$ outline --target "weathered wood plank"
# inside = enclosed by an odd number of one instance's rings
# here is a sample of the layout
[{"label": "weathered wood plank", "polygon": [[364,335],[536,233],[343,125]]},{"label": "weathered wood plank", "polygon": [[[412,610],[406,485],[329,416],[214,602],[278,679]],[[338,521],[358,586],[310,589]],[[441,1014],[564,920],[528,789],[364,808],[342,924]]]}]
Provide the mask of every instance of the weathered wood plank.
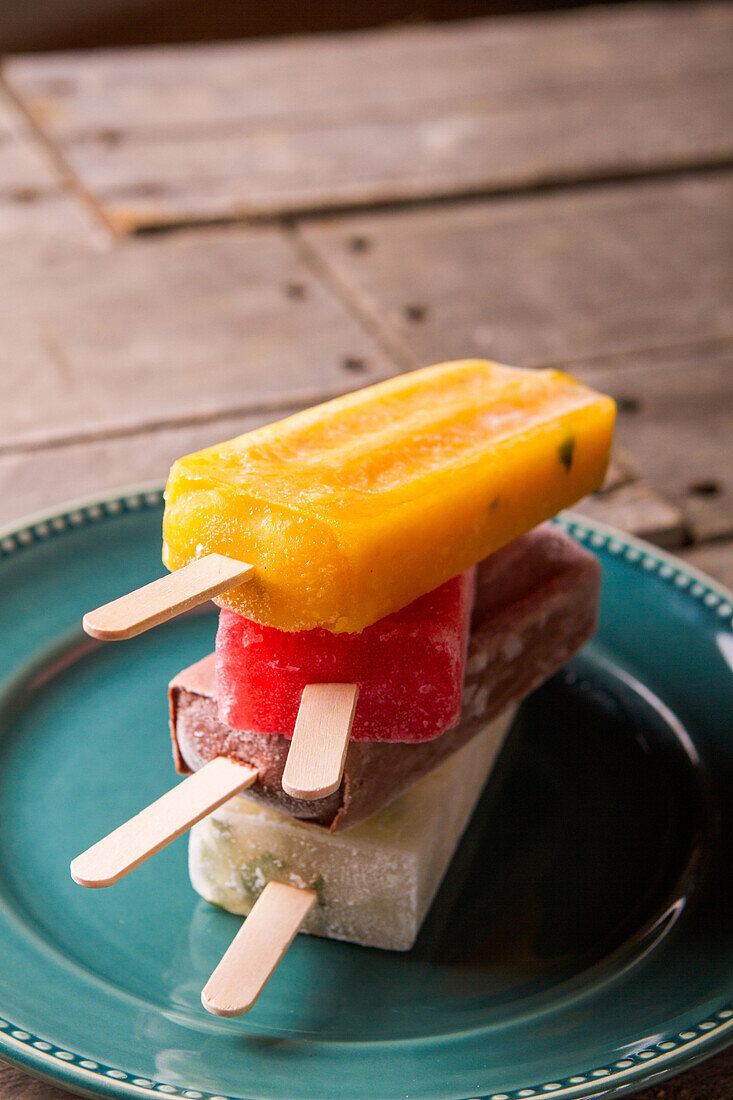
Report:
[{"label": "weathered wood plank", "polygon": [[[324,220],[300,226],[301,239],[353,296],[422,362],[477,355],[525,366],[560,365],[623,398],[618,435],[635,457],[641,476],[671,500],[666,505],[649,504],[648,521],[655,540],[677,546],[684,535],[680,509],[694,537],[703,539],[733,532],[732,392],[730,381],[733,322],[733,180],[713,177],[467,204],[463,206]],[[631,528],[645,507],[644,492],[634,487],[590,502],[591,514]]]},{"label": "weathered wood plank", "polygon": [[36,1078],[0,1059],[0,1100],[69,1100],[69,1093],[46,1083]]},{"label": "weathered wood plank", "polygon": [[729,161],[733,155],[733,12],[724,5],[672,9],[626,8],[604,13],[566,13],[541,19],[503,20],[290,42],[17,59],[6,67],[12,86],[117,230],[219,218],[258,216],[476,192]]},{"label": "weathered wood plank", "polygon": [[676,549],[690,541],[687,522],[681,510],[654,490],[641,479],[632,457],[620,444],[616,443],[602,488],[579,502],[573,509],[583,515],[628,532],[668,549]]},{"label": "weathered wood plank", "polygon": [[302,238],[343,283],[424,362],[477,355],[525,366],[575,362],[646,348],[690,343],[733,335],[733,255],[733,179],[712,177],[607,187],[586,190],[308,222],[299,229]]},{"label": "weathered wood plank", "polygon": [[733,339],[725,344],[652,354],[637,354],[623,365],[596,366],[578,371],[580,376],[619,400],[617,438],[632,452],[640,476],[659,489],[684,513],[691,534],[697,542],[733,535]]},{"label": "weathered wood plank", "polygon": [[[682,551],[681,556],[693,566],[714,578],[733,591],[733,541],[715,541],[702,546],[689,548]],[[731,1064],[733,1078],[733,1058]]]},{"label": "weathered wood plank", "polygon": [[260,413],[219,419],[203,424],[146,431],[89,442],[37,448],[0,456],[0,524],[9,523],[27,514],[54,507],[62,502],[148,481],[164,482],[173,461],[182,455],[233,437],[295,410],[286,408],[276,414]]},{"label": "weathered wood plank", "polygon": [[586,498],[574,509],[581,514],[628,532],[666,549],[677,549],[689,541],[686,520],[680,509],[668,501],[643,481],[639,480],[606,492],[601,492]]},{"label": "weathered wood plank", "polygon": [[550,18],[530,16],[384,29],[375,31],[211,45],[55,53],[12,58],[6,70],[30,111],[58,138],[104,137],[112,141],[115,133],[189,132],[236,123],[296,118],[299,122],[322,114],[357,121],[406,111],[485,96],[495,106],[525,102],[535,106],[539,98],[584,94],[630,82],[638,89],[713,79],[730,72],[730,40],[733,18],[727,4],[711,3],[694,6],[657,7],[643,3],[621,9],[557,13]]},{"label": "weathered wood plank", "polygon": [[48,157],[31,134],[26,120],[0,89],[0,202],[31,202],[41,195],[57,190],[58,182]]},{"label": "weathered wood plank", "polygon": [[[70,418],[75,415],[75,393],[55,342],[54,331],[44,320],[44,305],[36,291],[39,284],[47,285],[66,262],[93,262],[98,253],[108,247],[109,234],[102,235],[98,226],[92,224],[84,207],[63,196],[28,202],[0,201],[0,376],[4,390],[0,407],[0,451],[14,442],[23,429],[43,431],[45,411],[53,418],[62,415],[65,408]],[[58,286],[59,292],[69,296],[70,288]],[[87,325],[87,318],[76,321],[80,326]]]},{"label": "weathered wood plank", "polygon": [[109,233],[93,220],[86,207],[59,193],[36,201],[18,202],[0,199],[0,281],[3,297],[15,280],[21,281],[50,278],[56,265],[64,258],[74,256],[78,261],[101,252],[108,252],[112,243]]},{"label": "weathered wood plank", "polygon": [[5,389],[0,414],[0,450],[57,439],[125,430],[144,424],[206,419],[214,414],[313,401],[392,373],[395,365],[295,255],[286,237],[277,229],[206,231],[130,241],[115,247],[79,232],[77,208],[69,202],[24,208],[20,217],[0,210],[0,367]]},{"label": "weathered wood plank", "polygon": [[[149,141],[123,140],[117,143],[74,142],[63,149],[69,164],[117,232],[211,219],[266,217],[404,200],[434,198],[499,189],[519,189],[557,181],[571,181],[725,161],[733,152],[733,80],[721,89],[690,85],[615,103],[611,112],[604,96],[580,103],[538,104],[526,111],[486,112],[481,105],[417,118],[405,116],[373,122],[305,125],[294,129],[291,120],[222,136],[210,133]],[[688,140],[690,128],[697,133],[693,151]]]}]

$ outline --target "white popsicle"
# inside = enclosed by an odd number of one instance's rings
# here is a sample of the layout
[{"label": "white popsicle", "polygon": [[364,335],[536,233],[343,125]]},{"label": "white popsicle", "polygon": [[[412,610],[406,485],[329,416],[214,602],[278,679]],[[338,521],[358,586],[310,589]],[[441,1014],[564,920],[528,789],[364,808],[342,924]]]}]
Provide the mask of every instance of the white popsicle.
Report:
[{"label": "white popsicle", "polygon": [[189,865],[192,885],[205,899],[235,913],[248,914],[270,880],[317,892],[318,900],[303,921],[302,931],[386,949],[405,950],[411,947],[471,815],[511,723],[515,710],[511,707],[458,752],[371,818],[341,833],[331,835],[321,827],[287,817],[240,796],[231,800],[195,826],[190,836]]}]

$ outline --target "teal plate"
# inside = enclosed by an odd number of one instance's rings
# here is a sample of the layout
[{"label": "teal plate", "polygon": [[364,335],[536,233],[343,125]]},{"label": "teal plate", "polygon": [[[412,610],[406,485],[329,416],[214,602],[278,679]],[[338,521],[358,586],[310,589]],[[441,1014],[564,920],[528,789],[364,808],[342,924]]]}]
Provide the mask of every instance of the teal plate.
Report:
[{"label": "teal plate", "polygon": [[161,493],[143,490],[70,508],[0,535],[0,629],[2,656],[0,711],[0,1054],[70,1090],[111,1097],[173,1096],[254,1100],[359,1100],[584,1097],[626,1093],[681,1070],[733,1039],[733,878],[730,874],[733,801],[733,611],[730,595],[682,563],[626,536],[568,515],[559,522],[601,558],[605,579],[601,626],[595,642],[523,705],[492,778],[414,949],[405,955],[299,936],[252,1013],[237,1020],[216,1019],[200,1008],[200,990],[238,927],[238,919],[204,904],[187,883],[185,840],[180,840],[109,891],[85,891],[71,883],[69,859],[170,786],[173,779],[166,726],[166,686],[171,674],[212,648],[215,620],[209,612],[183,618],[123,644],[100,646],[85,638],[78,625],[83,611],[159,575]]}]

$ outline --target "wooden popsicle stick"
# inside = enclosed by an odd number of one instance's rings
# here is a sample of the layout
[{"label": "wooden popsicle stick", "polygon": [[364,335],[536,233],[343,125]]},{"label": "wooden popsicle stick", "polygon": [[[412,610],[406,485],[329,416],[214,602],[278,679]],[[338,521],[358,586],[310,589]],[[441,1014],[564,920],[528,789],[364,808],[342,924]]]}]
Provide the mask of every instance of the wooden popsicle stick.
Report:
[{"label": "wooden popsicle stick", "polygon": [[336,683],[332,684],[313,684],[306,686],[303,692],[291,743],[282,778],[282,789],[292,797],[302,800],[312,800],[326,796],[336,790],[340,785],[359,692],[358,685]]},{"label": "wooden popsicle stick", "polygon": [[90,888],[100,888],[112,885],[234,795],[253,784],[259,775],[256,769],[224,757],[217,757],[73,860],[70,866],[71,877],[80,885]]},{"label": "wooden popsicle stick", "polygon": [[211,976],[201,995],[202,1004],[210,1013],[224,1017],[238,1016],[250,1010],[280,962],[317,898],[316,890],[301,888],[271,880],[266,886],[225,954]]},{"label": "wooden popsicle stick", "polygon": [[216,553],[210,553],[179,569],[98,608],[85,614],[82,627],[90,635],[103,641],[128,639],[201,603],[250,578],[254,572],[254,566]]}]

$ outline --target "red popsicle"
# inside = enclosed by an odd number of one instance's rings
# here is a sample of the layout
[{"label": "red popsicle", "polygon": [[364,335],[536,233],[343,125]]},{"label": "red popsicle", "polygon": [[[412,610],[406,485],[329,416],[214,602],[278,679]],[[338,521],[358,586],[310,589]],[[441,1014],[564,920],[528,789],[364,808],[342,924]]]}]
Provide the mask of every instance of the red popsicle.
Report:
[{"label": "red popsicle", "polygon": [[216,643],[216,665],[220,718],[231,728],[292,737],[302,693],[306,685],[320,683],[354,683],[360,688],[352,735],[354,740],[419,742],[433,739],[458,723],[475,582],[475,569],[471,569],[356,634],[337,634],[321,629],[292,633],[257,624],[225,608],[221,611]]}]

